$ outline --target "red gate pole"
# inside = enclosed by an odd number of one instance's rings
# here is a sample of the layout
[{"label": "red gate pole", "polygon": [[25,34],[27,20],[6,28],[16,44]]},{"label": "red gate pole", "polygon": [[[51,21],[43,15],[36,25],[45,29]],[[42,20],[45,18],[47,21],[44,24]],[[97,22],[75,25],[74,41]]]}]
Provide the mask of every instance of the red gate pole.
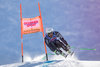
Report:
[{"label": "red gate pole", "polygon": [[[41,25],[42,29],[43,39],[44,39],[44,31],[42,22],[42,18],[41,14],[40,5],[38,1],[39,10],[41,21]],[[44,42],[44,44],[46,56],[46,61],[48,61],[48,57],[47,52],[45,41]]]},{"label": "red gate pole", "polygon": [[21,3],[20,5],[20,12],[21,24],[21,46],[22,58],[22,62],[24,62],[23,57],[23,31],[22,20],[22,12]]}]

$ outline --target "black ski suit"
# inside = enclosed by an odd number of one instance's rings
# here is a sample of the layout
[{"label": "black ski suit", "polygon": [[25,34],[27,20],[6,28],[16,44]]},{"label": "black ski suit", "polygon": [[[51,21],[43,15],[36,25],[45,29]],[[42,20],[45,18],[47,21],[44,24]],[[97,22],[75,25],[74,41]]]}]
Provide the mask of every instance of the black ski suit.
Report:
[{"label": "black ski suit", "polygon": [[[54,52],[56,50],[58,51],[58,48],[61,48],[61,47],[65,50],[67,51],[70,50],[67,47],[68,46],[68,43],[64,39],[60,33],[56,31],[53,31],[53,35],[51,39],[47,34],[46,34],[44,39],[45,39],[45,43],[46,43],[46,45],[50,48],[50,50]],[[59,40],[57,40],[57,37],[59,37],[61,41],[62,41],[61,43]],[[64,47],[62,47],[63,45]],[[62,43],[62,42],[64,42]],[[63,43],[65,43],[63,44]],[[65,44],[65,45],[64,45]]]}]

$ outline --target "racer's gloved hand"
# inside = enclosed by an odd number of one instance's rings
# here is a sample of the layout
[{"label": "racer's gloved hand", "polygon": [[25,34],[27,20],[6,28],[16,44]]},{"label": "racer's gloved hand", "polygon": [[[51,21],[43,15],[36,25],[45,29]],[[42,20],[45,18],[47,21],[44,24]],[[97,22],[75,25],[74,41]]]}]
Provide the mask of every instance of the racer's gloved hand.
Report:
[{"label": "racer's gloved hand", "polygon": [[69,50],[68,53],[69,54],[72,52]]},{"label": "racer's gloved hand", "polygon": [[67,45],[67,48],[70,49],[70,47],[71,46]]}]

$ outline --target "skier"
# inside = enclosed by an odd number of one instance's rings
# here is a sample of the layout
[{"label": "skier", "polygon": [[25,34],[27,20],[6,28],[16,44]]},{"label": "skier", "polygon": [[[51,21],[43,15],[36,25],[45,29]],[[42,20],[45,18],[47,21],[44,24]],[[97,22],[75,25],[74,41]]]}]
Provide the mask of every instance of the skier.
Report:
[{"label": "skier", "polygon": [[46,44],[50,49],[50,50],[54,52],[58,55],[60,54],[64,56],[64,57],[68,57],[67,56],[63,51],[62,53],[62,49],[61,51],[60,48],[64,49],[66,52],[71,53],[69,49],[70,49],[70,47],[66,41],[64,39],[60,33],[56,31],[53,31],[53,28],[46,28],[46,32],[45,37],[44,39]]}]

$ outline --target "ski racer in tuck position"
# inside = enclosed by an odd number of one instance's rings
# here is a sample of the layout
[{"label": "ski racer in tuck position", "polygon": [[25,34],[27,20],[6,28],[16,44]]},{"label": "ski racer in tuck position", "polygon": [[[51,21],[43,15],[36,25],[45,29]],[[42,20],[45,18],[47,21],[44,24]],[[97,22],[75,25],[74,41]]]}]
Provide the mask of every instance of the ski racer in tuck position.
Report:
[{"label": "ski racer in tuck position", "polygon": [[[53,31],[53,28],[46,28],[46,32],[45,37],[44,39],[46,44],[50,49],[52,51],[56,53],[56,55],[61,55],[65,57],[66,58],[68,54],[70,54],[71,53],[70,48],[70,47],[66,41],[64,39],[60,33],[56,31]],[[61,48],[66,52],[68,53],[64,53],[60,48]]]}]

